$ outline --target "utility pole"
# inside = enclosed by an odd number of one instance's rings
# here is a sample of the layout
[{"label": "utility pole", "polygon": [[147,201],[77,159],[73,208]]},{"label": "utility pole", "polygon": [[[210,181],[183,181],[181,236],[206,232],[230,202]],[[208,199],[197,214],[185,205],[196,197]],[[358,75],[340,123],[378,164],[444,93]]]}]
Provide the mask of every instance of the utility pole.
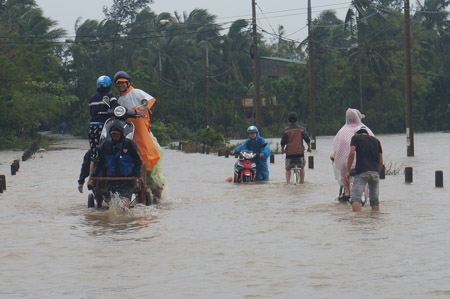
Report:
[{"label": "utility pole", "polygon": [[360,107],[360,112],[363,113],[363,107],[362,86],[362,82],[361,61],[361,38],[360,25],[361,15],[358,9],[357,26],[357,44],[358,42],[357,49],[357,71],[358,81],[357,79],[358,87],[358,96]]},{"label": "utility pole", "polygon": [[162,84],[162,63],[161,50],[159,46],[159,98],[158,100],[160,109],[160,114],[161,120],[163,117],[163,103]]},{"label": "utility pole", "polygon": [[404,47],[405,55],[405,87],[406,109],[406,126],[407,148],[407,156],[409,157],[414,156],[414,135],[412,115],[412,101],[411,97],[412,91],[411,84],[412,86],[411,63],[411,58],[410,35],[410,7],[409,0],[405,0],[404,27],[404,35],[405,43]]},{"label": "utility pole", "polygon": [[169,23],[169,19],[162,19],[158,22],[162,25],[159,39],[157,40],[158,44],[159,64],[159,96],[158,100],[159,106],[159,114],[161,119],[163,118],[164,112],[163,105],[163,101],[162,72],[162,54],[161,45],[162,41],[165,31],[165,25]]},{"label": "utility pole", "polygon": [[206,116],[206,124],[208,128],[210,125],[210,97],[209,78],[209,60],[208,49],[208,45],[206,42],[206,75],[205,73],[206,81],[206,112],[205,110]]},{"label": "utility pole", "polygon": [[252,11],[253,19],[252,17],[253,37],[253,50],[254,58],[253,56],[254,80],[254,84],[255,90],[254,99],[256,110],[256,125],[261,132],[262,128],[261,119],[261,104],[260,100],[259,69],[259,58],[257,45],[257,41],[256,18],[256,4],[255,0],[252,0]]},{"label": "utility pole", "polygon": [[312,20],[311,15],[311,0],[308,0],[308,47],[309,79],[310,103],[310,124],[311,130],[310,128],[311,138],[311,148],[316,150],[316,141],[315,120],[315,92],[314,75],[313,56],[312,33],[311,24]]}]

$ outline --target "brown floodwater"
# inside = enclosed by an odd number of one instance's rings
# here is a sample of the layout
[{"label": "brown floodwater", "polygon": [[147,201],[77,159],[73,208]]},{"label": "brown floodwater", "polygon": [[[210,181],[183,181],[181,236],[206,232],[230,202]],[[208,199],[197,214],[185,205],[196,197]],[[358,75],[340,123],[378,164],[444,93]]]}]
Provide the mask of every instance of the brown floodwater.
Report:
[{"label": "brown floodwater", "polygon": [[[378,135],[383,147],[387,170],[400,173],[386,176],[380,185],[380,212],[372,212],[365,206],[362,213],[352,213],[350,205],[337,202],[338,188],[329,158],[333,136],[317,137],[317,149],[310,155],[314,156],[314,169],[306,169],[306,184],[294,186],[285,184],[283,156],[275,155],[275,164],[269,164],[270,182],[240,185],[224,181],[233,173],[234,159],[202,154],[187,154],[164,148],[163,170],[168,182],[161,204],[155,206],[138,206],[128,211],[113,206],[110,210],[87,209],[88,189],[81,195],[77,190],[77,181],[83,156],[88,147],[88,141],[74,138],[69,135],[61,136],[53,150],[36,153],[32,159],[20,163],[20,171],[14,176],[10,176],[10,164],[15,159],[20,159],[22,152],[0,152],[0,174],[6,174],[7,190],[0,194],[0,298],[330,298],[450,298],[450,180],[450,133],[415,134],[415,157],[406,157],[406,137],[402,135]],[[444,188],[435,188],[435,170],[444,171]],[[406,184],[403,170],[407,166],[413,167],[413,184]],[[273,139],[271,146],[275,150],[278,140]]]}]

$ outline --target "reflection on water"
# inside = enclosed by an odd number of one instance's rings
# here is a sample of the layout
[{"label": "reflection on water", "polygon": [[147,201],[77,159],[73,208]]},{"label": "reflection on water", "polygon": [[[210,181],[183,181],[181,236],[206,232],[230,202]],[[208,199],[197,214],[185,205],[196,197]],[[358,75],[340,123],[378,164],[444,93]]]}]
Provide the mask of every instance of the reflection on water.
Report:
[{"label": "reflection on water", "polygon": [[[402,168],[397,175],[388,175],[380,184],[380,212],[372,212],[369,206],[364,207],[362,213],[351,213],[351,205],[336,202],[339,188],[329,159],[333,137],[319,137],[314,155],[314,169],[306,169],[305,185],[285,185],[284,158],[275,154],[275,164],[269,164],[271,181],[259,184],[236,184],[224,181],[233,173],[234,159],[200,154],[186,154],[169,150],[164,151],[163,167],[168,184],[161,204],[149,207],[138,205],[128,210],[113,201],[109,209],[87,209],[88,193],[78,194],[76,182],[84,153],[89,143],[65,136],[65,150],[39,153],[31,160],[22,163],[18,175],[7,177],[7,191],[0,195],[0,255],[1,297],[56,298],[216,298],[244,297],[271,298],[406,298],[444,298],[450,295],[448,283],[450,272],[448,225],[450,221],[447,173],[450,173],[449,134],[430,133],[415,135],[416,157],[406,158],[406,146],[400,147],[399,140],[406,140],[402,135],[379,136],[386,157],[398,168],[414,167],[414,184],[405,184]],[[434,171],[444,170],[444,188],[434,188]],[[9,160],[16,153],[9,153],[0,157]],[[7,172],[8,163],[2,163],[3,173]],[[279,140],[272,140],[273,149]]]}]

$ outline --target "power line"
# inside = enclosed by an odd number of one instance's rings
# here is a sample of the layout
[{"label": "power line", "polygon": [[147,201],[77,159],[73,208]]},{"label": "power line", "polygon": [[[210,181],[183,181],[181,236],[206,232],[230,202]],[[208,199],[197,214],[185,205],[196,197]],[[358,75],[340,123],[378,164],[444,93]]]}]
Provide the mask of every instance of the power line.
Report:
[{"label": "power line", "polygon": [[[117,38],[118,34],[96,34],[92,35],[64,35],[59,37],[43,36],[0,36],[2,43],[9,44],[40,44],[39,40],[43,40],[43,42],[54,44],[66,44],[71,38],[82,39],[78,42],[87,43],[100,43],[105,42],[107,38]],[[272,26],[267,19],[302,15],[307,13],[291,13],[272,16],[267,16],[265,15],[296,11],[301,10],[306,10],[306,8],[298,8],[287,10],[282,10],[263,13],[261,9],[258,5],[265,19],[271,28],[273,32],[272,34],[260,26],[263,32],[269,35],[289,41],[300,43],[298,40],[288,39],[277,34]],[[161,38],[160,30],[155,29],[151,30],[136,32],[128,32],[125,37],[118,39],[118,41],[123,41],[137,39],[152,39]],[[194,30],[186,31],[186,29],[200,29],[205,24],[186,23],[176,23],[183,27],[180,28],[164,30],[171,36],[193,35],[193,34],[200,33]],[[231,28],[231,26],[221,27],[225,25],[231,24],[238,20],[207,24],[210,26],[218,26],[218,29],[200,31],[203,33],[215,32]],[[390,8],[379,5],[374,5],[373,7],[379,10],[391,13],[398,13]],[[449,14],[449,11],[445,10],[446,11],[416,11],[416,13],[431,14]],[[339,25],[314,25],[314,27],[335,27],[344,26],[345,24]],[[336,6],[347,3],[337,3],[332,5],[328,5],[316,6],[319,7],[329,7]],[[291,36],[301,31],[307,27],[305,26],[294,32],[286,36]],[[376,14],[372,14],[359,20],[364,20],[371,17]],[[86,41],[85,38],[94,38],[99,40],[92,40]],[[66,39],[66,41],[57,41],[51,39]],[[331,10],[329,9],[315,11],[320,12]],[[231,17],[223,17],[216,19],[233,18]],[[344,9],[348,9],[347,5]],[[257,21],[261,21],[260,17]],[[243,17],[241,16],[233,16],[236,17]],[[248,18],[246,21],[250,21]]]}]

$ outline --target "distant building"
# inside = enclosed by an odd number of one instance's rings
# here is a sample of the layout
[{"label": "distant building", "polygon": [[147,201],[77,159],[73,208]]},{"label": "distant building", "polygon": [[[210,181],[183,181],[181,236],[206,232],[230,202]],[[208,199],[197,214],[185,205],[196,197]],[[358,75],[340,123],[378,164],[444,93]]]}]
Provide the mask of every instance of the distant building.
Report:
[{"label": "distant building", "polygon": [[[289,59],[276,57],[270,57],[260,56],[260,69],[261,79],[269,78],[276,79],[281,77],[290,75],[287,66],[289,63],[306,64],[306,62],[298,60]],[[254,107],[254,91],[252,86],[242,100],[242,106],[245,108]],[[267,107],[268,105],[277,106],[277,100],[275,96],[269,99],[261,95],[261,107]]]},{"label": "distant building", "polygon": [[[253,107],[254,102],[253,95],[254,97],[253,93],[248,93],[243,99],[242,103],[244,107]],[[266,97],[261,97],[261,105],[262,107],[266,107],[268,105],[268,101]],[[276,98],[275,96],[269,99],[271,105],[277,105]]]},{"label": "distant building", "polygon": [[283,76],[287,76],[291,74],[289,74],[287,66],[289,63],[306,64],[306,62],[298,60],[283,58],[276,57],[272,57],[260,56],[260,78],[263,79],[268,78],[277,79]]}]

